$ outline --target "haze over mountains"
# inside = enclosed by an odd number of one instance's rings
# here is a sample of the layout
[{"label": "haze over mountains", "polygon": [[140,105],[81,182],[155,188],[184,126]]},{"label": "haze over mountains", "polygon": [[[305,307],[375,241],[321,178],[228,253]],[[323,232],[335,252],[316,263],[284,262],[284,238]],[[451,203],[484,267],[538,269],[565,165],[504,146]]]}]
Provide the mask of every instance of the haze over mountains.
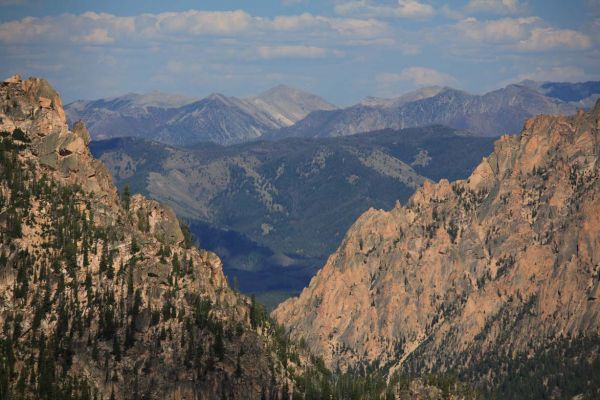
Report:
[{"label": "haze over mountains", "polygon": [[505,133],[517,133],[525,119],[538,114],[571,114],[579,108],[590,108],[600,93],[600,82],[564,83],[524,81],[481,95],[475,95],[447,87],[427,87],[390,99],[370,97],[353,106],[339,109],[317,96],[282,85],[276,87],[257,96],[244,99],[215,94],[199,100],[157,93],[146,95],[131,94],[116,98],[74,102],[64,107],[71,122],[81,119],[88,125],[93,138],[102,139],[111,137],[134,136],[176,145],[186,145],[207,141],[229,145],[263,138],[276,139],[288,137],[335,137],[390,128],[399,129],[437,124],[468,131],[477,136],[498,136]]},{"label": "haze over mountains", "polygon": [[328,137],[362,133],[385,128],[399,129],[434,124],[441,124],[457,129],[462,129],[479,136],[497,136],[507,133],[516,133],[520,130],[525,119],[538,114],[572,114],[579,108],[590,108],[600,93],[600,82],[588,82],[579,84],[563,83],[537,83],[528,81],[520,84],[515,84],[481,95],[474,95],[456,89],[434,87],[410,93],[395,99],[381,99],[367,98],[362,103],[343,109],[328,111],[315,111],[294,125],[272,133],[270,137]]},{"label": "haze over mountains", "polygon": [[156,93],[149,95],[128,95],[121,97],[91,101],[77,101],[68,105],[65,109],[71,121],[84,120],[95,139],[129,136],[137,136],[170,144],[186,145],[204,141],[210,141],[222,144],[230,144],[243,142],[261,137],[266,132],[293,124],[311,112],[317,110],[330,110],[336,108],[319,97],[284,85],[280,85],[257,96],[245,99],[216,94],[197,100],[171,95]]}]

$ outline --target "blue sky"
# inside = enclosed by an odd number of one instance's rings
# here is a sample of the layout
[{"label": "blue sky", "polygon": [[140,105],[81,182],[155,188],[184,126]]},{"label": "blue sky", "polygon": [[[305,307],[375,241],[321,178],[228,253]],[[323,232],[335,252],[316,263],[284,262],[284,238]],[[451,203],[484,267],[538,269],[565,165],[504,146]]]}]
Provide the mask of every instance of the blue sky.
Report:
[{"label": "blue sky", "polygon": [[368,95],[392,97],[421,86],[445,85],[480,93],[525,79],[571,81],[600,79],[600,0],[563,1],[485,0],[442,1],[426,0],[319,0],[191,1],[68,1],[0,0],[0,72],[4,77],[16,73],[47,77],[67,101],[114,96],[130,92],[162,91],[200,97],[215,92],[246,97],[282,83],[314,92],[339,105],[349,105]]}]

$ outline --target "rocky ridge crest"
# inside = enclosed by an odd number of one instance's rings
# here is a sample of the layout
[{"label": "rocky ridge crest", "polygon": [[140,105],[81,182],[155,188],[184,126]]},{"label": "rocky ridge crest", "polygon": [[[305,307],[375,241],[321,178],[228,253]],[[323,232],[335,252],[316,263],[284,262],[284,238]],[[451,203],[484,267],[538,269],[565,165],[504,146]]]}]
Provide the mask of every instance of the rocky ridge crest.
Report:
[{"label": "rocky ridge crest", "polygon": [[[346,369],[372,364],[389,370],[436,371],[464,371],[480,366],[483,372],[478,379],[490,379],[503,373],[503,368],[486,369],[486,361],[502,359],[505,364],[523,354],[533,357],[538,350],[557,344],[597,337],[600,328],[600,102],[588,113],[581,111],[574,116],[538,116],[527,121],[520,135],[500,137],[490,157],[485,157],[469,178],[451,183],[444,179],[435,184],[426,181],[404,207],[399,204],[389,211],[371,209],[363,214],[349,230],[341,245],[298,298],[288,299],[272,313],[296,337],[303,336],[312,350],[323,356],[328,366]],[[599,349],[591,346],[585,350],[592,359]]]}]

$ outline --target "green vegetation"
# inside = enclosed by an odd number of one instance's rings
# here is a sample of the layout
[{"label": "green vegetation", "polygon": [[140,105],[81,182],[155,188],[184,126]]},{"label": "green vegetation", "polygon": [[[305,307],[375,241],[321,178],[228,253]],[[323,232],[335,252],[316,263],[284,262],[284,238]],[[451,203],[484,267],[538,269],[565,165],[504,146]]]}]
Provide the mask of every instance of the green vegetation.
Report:
[{"label": "green vegetation", "polygon": [[[231,281],[234,275],[238,277],[241,291],[248,294],[253,293],[271,307],[305,287],[318,268],[324,264],[326,257],[336,249],[351,224],[370,207],[391,209],[397,200],[404,203],[414,191],[414,185],[404,183],[396,176],[409,176],[398,165],[404,165],[418,175],[433,180],[466,178],[476,164],[492,149],[493,139],[457,135],[453,129],[436,126],[400,131],[387,130],[370,134],[326,139],[290,139],[274,142],[256,142],[224,147],[205,143],[185,148],[176,148],[131,138],[92,142],[91,151],[105,161],[119,187],[146,194],[171,205],[180,216],[186,218],[192,231],[204,248],[217,252],[223,259],[225,271]],[[396,160],[377,169],[364,159]],[[176,182],[168,177],[175,168],[182,179]],[[134,159],[135,169],[118,161]],[[281,267],[286,267],[286,274],[282,278]],[[175,192],[186,194],[174,199]],[[449,234],[457,235],[450,225]]]},{"label": "green vegetation", "polygon": [[[238,305],[245,309],[246,324],[219,317],[228,306],[216,303],[194,292],[186,292],[182,303],[181,288],[196,279],[193,262],[186,249],[161,245],[156,255],[162,265],[167,268],[166,287],[161,295],[162,306],[159,310],[147,303],[145,289],[136,285],[136,271],[142,266],[144,239],[139,233],[148,229],[144,215],[137,213],[138,226],[129,225],[130,214],[112,211],[114,219],[98,223],[96,198],[77,186],[61,186],[18,158],[28,144],[17,144],[10,135],[3,135],[0,144],[0,214],[6,229],[0,230],[0,272],[15,271],[15,283],[9,307],[3,307],[0,337],[0,399],[94,400],[103,398],[97,387],[98,374],[115,385],[122,381],[133,382],[134,398],[142,398],[140,369],[126,369],[132,359],[143,368],[160,364],[165,350],[174,348],[181,357],[181,364],[192,373],[193,383],[200,385],[211,375],[223,374],[222,364],[233,364],[235,379],[244,381],[248,357],[256,357],[246,351],[263,342],[270,357],[270,372],[263,384],[263,391],[268,398],[342,399],[353,398],[382,398],[391,390],[381,375],[331,374],[319,359],[310,356],[304,345],[293,342],[284,330],[270,318],[265,308],[254,298],[238,298]],[[23,229],[41,229],[43,242],[32,251],[18,250],[15,241],[23,236]],[[89,360],[92,375],[85,378],[73,364],[76,360]],[[139,325],[149,326],[149,341],[139,334]],[[121,197],[123,208],[129,205],[130,197],[125,190]],[[226,398],[235,384],[221,388]],[[159,377],[168,376],[161,365]],[[32,212],[34,203],[37,210],[47,210],[43,213]],[[117,398],[113,385],[110,397]],[[117,248],[127,243],[121,254]],[[128,257],[118,262],[119,254]],[[282,387],[281,376],[288,380]]]},{"label": "green vegetation", "polygon": [[488,353],[476,367],[464,374],[464,379],[476,379],[486,375],[491,376],[491,380],[487,384],[487,397],[493,399],[518,398],[531,398],[546,399],[551,398],[570,399],[581,394],[581,399],[596,399],[600,397],[600,337],[596,335],[589,337],[567,338],[556,340],[550,340],[532,354],[522,353],[512,357],[507,354],[492,352]]},{"label": "green vegetation", "polygon": [[[0,269],[12,268],[17,270],[16,286],[13,292],[13,301],[18,307],[4,314],[2,332],[0,336],[0,399],[26,399],[32,397],[47,400],[89,400],[98,398],[98,392],[92,388],[85,378],[69,375],[72,363],[74,337],[83,335],[84,317],[79,303],[67,295],[79,285],[76,279],[77,250],[73,244],[80,240],[82,244],[78,252],[91,251],[91,244],[106,233],[92,229],[88,211],[80,211],[81,192],[78,187],[62,188],[49,181],[43,176],[38,179],[20,165],[17,154],[27,146],[13,143],[13,138],[25,143],[30,143],[21,131],[15,131],[12,137],[3,134],[0,144],[0,184],[4,194],[0,199],[0,209],[7,228],[0,231],[0,246],[2,253]],[[9,263],[5,251],[13,249],[12,240],[22,237],[22,223],[34,224],[29,213],[32,198],[48,204],[51,215],[42,228],[52,239],[45,243],[45,256],[38,257],[23,250],[16,252]],[[22,308],[27,304],[34,308],[28,344],[23,342],[23,319]],[[54,329],[46,334],[40,328],[41,323],[51,311],[56,321]]]}]

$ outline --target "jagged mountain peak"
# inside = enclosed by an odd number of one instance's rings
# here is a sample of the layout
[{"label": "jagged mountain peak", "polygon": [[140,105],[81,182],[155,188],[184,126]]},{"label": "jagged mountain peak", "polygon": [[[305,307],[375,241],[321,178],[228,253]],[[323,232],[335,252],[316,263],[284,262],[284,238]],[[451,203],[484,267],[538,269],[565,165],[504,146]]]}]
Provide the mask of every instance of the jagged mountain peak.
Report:
[{"label": "jagged mountain peak", "polygon": [[227,103],[230,101],[231,97],[229,97],[223,94],[214,92],[210,94],[203,99],[207,100],[218,101],[225,103]]},{"label": "jagged mountain peak", "polygon": [[170,144],[191,144],[204,141],[211,141],[222,144],[231,144],[250,140],[261,136],[267,132],[292,124],[312,111],[318,109],[331,109],[335,107],[318,97],[284,85],[280,85],[255,97],[243,99],[218,93],[213,93],[201,99],[197,99],[157,92],[143,94],[131,93],[113,98],[90,101],[76,101],[66,106],[71,122],[82,118],[86,121],[94,138],[99,139],[123,136],[134,136],[163,141]]},{"label": "jagged mountain peak", "polygon": [[337,107],[318,96],[283,84],[280,84],[254,97],[247,98],[247,101],[267,114],[281,126],[289,126],[303,118],[311,112],[318,110],[332,110]]},{"label": "jagged mountain peak", "polygon": [[496,137],[506,133],[518,133],[525,119],[540,114],[572,114],[580,107],[591,108],[600,94],[600,82],[584,82],[582,83],[544,83],[538,86],[527,84],[514,84],[479,95],[447,87],[433,87],[430,91],[410,93],[395,99],[366,98],[361,104],[337,110],[314,112],[290,127],[280,129],[274,137],[331,137],[370,132],[375,130],[388,128],[397,129],[439,124],[466,131],[474,135]]},{"label": "jagged mountain peak", "polygon": [[301,90],[291,86],[284,84],[281,83],[269,89],[268,89],[254,97],[263,97],[276,94],[298,93],[299,92],[306,93]]}]

